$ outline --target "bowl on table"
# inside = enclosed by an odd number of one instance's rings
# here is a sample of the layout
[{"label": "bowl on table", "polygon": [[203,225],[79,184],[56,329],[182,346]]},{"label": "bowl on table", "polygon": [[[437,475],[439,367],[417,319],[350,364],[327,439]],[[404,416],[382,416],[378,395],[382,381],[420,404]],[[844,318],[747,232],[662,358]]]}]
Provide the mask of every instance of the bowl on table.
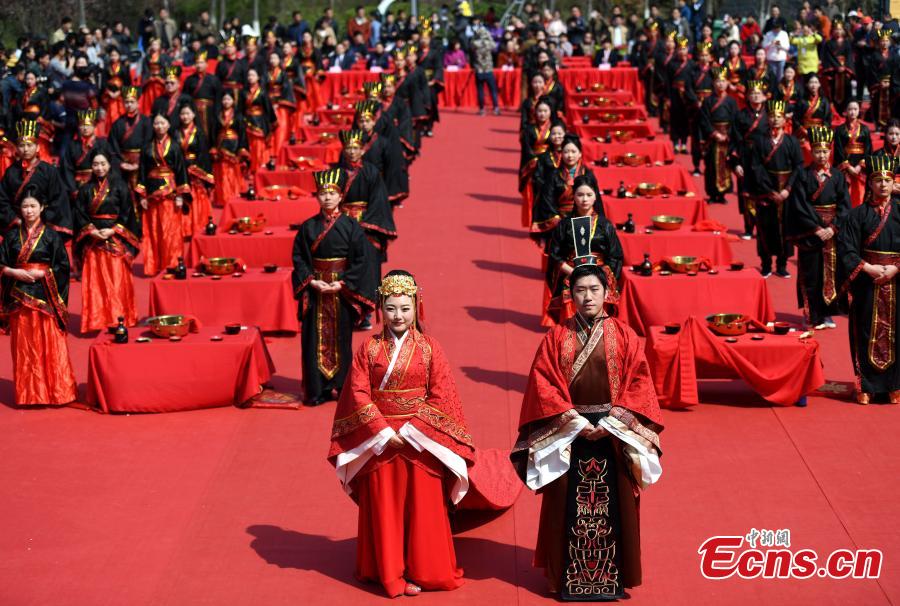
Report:
[{"label": "bowl on table", "polygon": [[212,257],[205,260],[204,265],[206,273],[219,276],[233,273],[237,265],[237,259],[233,257]]},{"label": "bowl on table", "polygon": [[278,264],[267,264],[263,266],[263,269],[265,273],[274,273],[276,272],[278,268]]},{"label": "bowl on table", "polygon": [[790,324],[786,322],[775,322],[773,326],[773,332],[778,335],[786,335],[790,330]]},{"label": "bowl on table", "polygon": [[749,322],[749,318],[744,314],[724,313],[710,315],[706,317],[707,326],[713,332],[718,335],[731,337],[746,334]]},{"label": "bowl on table", "polygon": [[634,153],[630,152],[623,155],[619,160],[626,166],[632,167],[636,167],[641,166],[646,164],[648,159],[645,155],[641,155]]},{"label": "bowl on table", "polygon": [[242,233],[254,233],[262,231],[265,228],[267,221],[265,217],[261,215],[254,217],[256,218],[247,216],[241,217],[236,220],[234,225],[237,230]]},{"label": "bowl on table", "polygon": [[673,335],[680,332],[681,326],[679,323],[667,323],[664,327],[665,334]]},{"label": "bowl on table", "polygon": [[230,323],[225,325],[224,330],[227,335],[236,335],[240,333],[241,329],[241,323]]},{"label": "bowl on table", "polygon": [[638,195],[648,197],[661,195],[664,191],[663,186],[659,183],[641,182],[636,186],[635,191]]},{"label": "bowl on table", "polygon": [[738,261],[730,263],[730,269],[733,271],[739,271],[743,269],[744,267],[744,262]]},{"label": "bowl on table", "polygon": [[683,217],[668,215],[657,215],[651,217],[651,221],[655,229],[670,231],[679,230],[682,226],[684,221]]},{"label": "bowl on table", "polygon": [[700,267],[700,262],[698,258],[694,256],[672,256],[669,264],[675,272],[682,273],[689,273],[691,272],[696,273]]},{"label": "bowl on table", "polygon": [[190,329],[190,321],[182,315],[162,315],[147,319],[147,323],[150,328],[153,335],[160,338],[183,337],[189,333]]}]

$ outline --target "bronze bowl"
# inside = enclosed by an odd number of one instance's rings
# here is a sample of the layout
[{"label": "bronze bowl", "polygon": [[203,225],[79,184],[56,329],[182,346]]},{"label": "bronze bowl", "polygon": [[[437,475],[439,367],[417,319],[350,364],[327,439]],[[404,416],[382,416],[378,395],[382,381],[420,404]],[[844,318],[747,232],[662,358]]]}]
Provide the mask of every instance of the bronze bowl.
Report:
[{"label": "bronze bowl", "polygon": [[240,218],[235,221],[235,228],[240,232],[249,232],[254,233],[262,231],[265,227],[267,223],[266,218],[260,215],[260,216],[254,218],[254,217],[245,216]]},{"label": "bronze bowl", "polygon": [[737,336],[746,334],[749,322],[749,318],[745,314],[725,313],[709,315],[706,319],[708,328],[716,334],[722,336]]},{"label": "bronze bowl", "polygon": [[671,261],[672,269],[679,273],[697,272],[700,266],[700,262],[696,256],[672,256]]},{"label": "bronze bowl", "polygon": [[684,217],[665,215],[657,215],[650,218],[655,229],[670,231],[675,231],[680,229],[684,221]]},{"label": "bronze bowl", "polygon": [[162,316],[150,317],[147,321],[153,335],[159,338],[182,337],[186,336],[190,330],[190,322],[182,315],[160,315]]},{"label": "bronze bowl", "polygon": [[227,275],[235,272],[237,267],[237,259],[233,257],[213,257],[206,259],[204,266],[205,272],[214,275]]}]

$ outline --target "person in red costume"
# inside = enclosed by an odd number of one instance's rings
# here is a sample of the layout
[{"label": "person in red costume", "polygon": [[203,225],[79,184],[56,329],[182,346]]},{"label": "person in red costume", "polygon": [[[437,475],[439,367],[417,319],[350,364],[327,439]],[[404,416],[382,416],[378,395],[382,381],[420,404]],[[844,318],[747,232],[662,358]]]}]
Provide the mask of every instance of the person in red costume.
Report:
[{"label": "person in red costume", "polygon": [[436,339],[423,333],[420,324],[419,289],[412,275],[400,269],[387,273],[378,290],[384,321],[384,331],[368,338],[356,352],[335,413],[329,457],[343,486],[359,505],[356,575],[361,580],[380,583],[389,596],[416,595],[423,590],[453,590],[463,584],[463,571],[457,566],[448,513],[448,502],[458,503],[469,490],[469,469],[475,462],[475,451],[447,359]]},{"label": "person in red costume", "polygon": [[578,312],[571,320],[550,330],[539,347],[531,369],[519,421],[519,437],[510,456],[526,486],[543,494],[534,566],[544,569],[551,590],[565,600],[609,600],[626,597],[624,589],[641,584],[639,521],[639,491],[657,481],[661,474],[659,436],[663,423],[643,347],[633,330],[602,312],[606,291],[606,273],[590,260],[590,249],[579,245],[581,264],[571,273],[570,286]]}]

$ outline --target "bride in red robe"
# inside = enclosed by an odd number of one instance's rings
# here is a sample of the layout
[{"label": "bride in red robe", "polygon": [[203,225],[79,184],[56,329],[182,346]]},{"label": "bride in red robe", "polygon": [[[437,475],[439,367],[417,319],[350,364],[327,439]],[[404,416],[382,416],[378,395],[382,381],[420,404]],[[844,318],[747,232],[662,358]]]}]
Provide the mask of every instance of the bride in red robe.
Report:
[{"label": "bride in red robe", "polygon": [[71,403],[77,398],[76,383],[69,356],[66,332],[68,317],[67,307],[69,276],[69,259],[62,237],[43,223],[40,216],[46,206],[27,189],[19,206],[21,223],[7,231],[0,245],[0,299],[4,312],[9,314],[15,400],[17,405],[59,405]]},{"label": "bride in red robe", "polygon": [[457,504],[469,490],[469,469],[476,456],[447,359],[436,340],[423,334],[417,320],[418,288],[411,274],[397,269],[386,276],[379,288],[385,330],[369,338],[357,351],[336,410],[329,457],[344,488],[359,505],[356,576],[361,580],[381,583],[389,596],[416,595],[422,590],[451,590],[463,585],[462,570],[457,567],[448,514],[448,501]]}]

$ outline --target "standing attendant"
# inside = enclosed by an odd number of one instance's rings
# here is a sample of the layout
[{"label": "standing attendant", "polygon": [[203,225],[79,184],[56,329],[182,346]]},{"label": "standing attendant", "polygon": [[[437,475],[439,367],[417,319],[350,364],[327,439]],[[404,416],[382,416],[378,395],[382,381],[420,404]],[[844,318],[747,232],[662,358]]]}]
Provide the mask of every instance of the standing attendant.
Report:
[{"label": "standing attendant", "polygon": [[837,327],[831,316],[839,312],[839,285],[837,281],[837,235],[851,207],[847,184],[843,172],[833,169],[830,163],[834,134],[830,128],[823,126],[814,126],[809,130],[813,161],[798,176],[784,210],[785,236],[798,246],[798,278],[797,282],[798,304],[803,311],[807,325],[818,330]]},{"label": "standing attendant", "polygon": [[845,122],[835,129],[834,138],[834,166],[843,173],[849,186],[852,205],[854,207],[861,205],[864,197],[866,177],[863,164],[866,157],[872,154],[872,147],[871,134],[868,127],[859,118],[860,107],[858,102],[851,99],[846,103]]},{"label": "standing attendant", "polygon": [[297,104],[294,94],[294,86],[289,72],[282,67],[281,57],[276,53],[271,53],[269,57],[269,65],[266,77],[266,91],[274,108],[276,123],[271,141],[270,156],[278,159],[281,148],[291,139],[294,122],[294,114],[297,110]]},{"label": "standing attendant", "polygon": [[888,156],[871,156],[865,160],[868,176],[868,188],[865,204],[851,210],[838,235],[838,252],[844,289],[849,290],[851,301],[849,318],[851,355],[856,376],[857,400],[858,404],[868,404],[876,398],[884,398],[892,404],[900,404],[900,365],[897,360],[897,339],[900,317],[896,310],[897,292],[896,279],[900,262],[900,208],[892,199],[895,169],[895,160]]},{"label": "standing attendant", "polygon": [[843,23],[834,23],[831,40],[826,41],[822,49],[823,61],[823,72],[825,79],[826,93],[838,112],[843,114],[851,97],[851,81],[855,78],[852,46],[847,38]]},{"label": "standing attendant", "polygon": [[521,136],[521,150],[519,174],[519,191],[522,197],[522,227],[529,227],[532,222],[532,208],[535,202],[535,196],[539,193],[534,190],[534,177],[538,163],[538,158],[547,151],[550,145],[550,135],[552,124],[552,105],[545,97],[537,102],[534,109],[535,119],[534,124],[526,126],[523,130]]},{"label": "standing attendant", "polygon": [[217,112],[217,102],[221,95],[222,85],[218,78],[213,74],[207,73],[208,64],[206,51],[199,51],[195,57],[195,72],[185,80],[183,92],[190,96],[197,111],[197,122],[207,140],[212,140]]},{"label": "standing attendant", "polygon": [[[532,237],[543,241],[563,218],[573,211],[574,205],[574,183],[576,178],[583,176],[593,184],[594,188],[598,189],[595,174],[584,164],[580,139],[575,134],[566,134],[562,146],[562,162],[559,168],[549,176],[542,190],[540,199],[535,200],[531,229]],[[605,217],[601,200],[597,200],[597,212]]]},{"label": "standing attendant", "polygon": [[148,115],[152,114],[155,100],[165,92],[164,70],[168,66],[169,60],[168,56],[162,52],[160,40],[152,37],[149,48],[142,61],[141,78],[142,91],[141,96],[141,112]]},{"label": "standing attendant", "polygon": [[153,129],[151,120],[145,115],[140,112],[139,100],[140,92],[138,88],[129,86],[122,89],[122,94],[125,113],[112,125],[109,136],[109,141],[114,151],[120,160],[119,166],[123,178],[128,185],[133,194],[137,185],[141,152],[150,142],[153,137]]},{"label": "standing attendant", "polygon": [[131,76],[128,65],[121,61],[121,53],[115,45],[110,45],[107,49],[107,61],[102,74],[102,82],[101,105],[105,113],[104,121],[107,126],[105,132],[109,133],[109,129],[125,112],[122,92],[125,87],[131,86]]},{"label": "standing attendant", "polygon": [[245,63],[237,57],[237,39],[233,36],[229,36],[224,43],[224,56],[218,61],[215,73],[223,88],[231,92],[232,97],[237,101],[246,83],[247,68]]},{"label": "standing attendant", "polygon": [[589,249],[576,245],[577,254],[587,261],[576,266],[568,281],[577,312],[571,320],[550,330],[542,341],[532,365],[518,423],[519,437],[510,456],[524,484],[543,495],[533,565],[543,569],[551,591],[565,600],[611,600],[625,597],[625,588],[641,585],[639,494],[661,476],[659,434],[662,429],[661,416],[643,346],[633,330],[602,312],[606,293],[605,272],[590,260]]},{"label": "standing attendant", "polygon": [[343,387],[352,357],[352,332],[359,319],[375,309],[375,281],[371,265],[371,247],[360,224],[342,213],[340,207],[347,180],[346,172],[339,168],[315,173],[317,192],[321,212],[303,223],[294,240],[292,277],[295,296],[299,302],[299,316],[302,322],[301,336],[305,401],[313,406],[335,399],[335,393]]},{"label": "standing attendant", "polygon": [[134,326],[138,320],[132,276],[132,264],[141,247],[141,231],[128,187],[113,170],[110,157],[100,150],[91,154],[92,176],[78,191],[74,203],[76,234],[74,245],[75,258],[81,266],[82,284],[82,300],[81,333],[106,329],[120,317],[124,318],[126,326]]},{"label": "standing attendant", "polygon": [[745,184],[745,175],[751,168],[742,164],[749,159],[745,152],[747,146],[754,136],[759,133],[769,133],[769,123],[765,105],[766,93],[765,82],[756,80],[747,82],[747,106],[741,109],[736,117],[734,130],[735,140],[732,149],[732,156],[731,161],[737,178],[738,206],[743,217],[744,227],[744,233],[740,237],[745,240],[751,239],[756,221],[756,207],[747,192]]},{"label": "standing attendant", "polygon": [[250,175],[254,176],[272,160],[268,140],[277,124],[277,119],[270,99],[264,87],[261,83],[259,73],[251,67],[247,73],[247,86],[241,96],[241,108],[245,121],[250,163]]},{"label": "standing attendant", "polygon": [[180,147],[186,164],[190,182],[191,196],[190,213],[182,215],[183,234],[186,238],[202,231],[212,213],[211,212],[210,192],[215,184],[212,161],[208,141],[197,121],[197,115],[194,108],[190,103],[182,107],[179,113],[179,125],[174,136]]},{"label": "standing attendant", "polygon": [[670,114],[670,135],[676,153],[687,153],[687,141],[691,133],[689,117],[696,105],[696,99],[692,86],[693,62],[688,55],[688,40],[682,36],[676,39],[677,52],[676,59],[669,64],[667,79],[669,86]]},{"label": "standing attendant", "polygon": [[10,341],[13,363],[13,379],[16,404],[21,406],[36,405],[61,405],[73,402],[77,397],[76,383],[69,356],[67,340],[69,269],[69,258],[62,237],[41,220],[46,207],[36,196],[34,188],[28,187],[15,201],[20,220],[17,225],[7,230],[0,245],[0,302],[5,313],[9,314]]},{"label": "standing attendant", "polygon": [[249,162],[249,153],[243,116],[237,110],[233,93],[225,89],[219,102],[220,108],[214,128],[215,144],[211,150],[215,186],[214,191],[214,205],[220,207],[233,198],[240,195],[245,186],[241,166]]},{"label": "standing attendant", "polygon": [[92,176],[92,161],[94,153],[102,153],[104,157],[111,161],[115,158],[114,151],[106,138],[96,136],[96,127],[98,115],[98,110],[80,110],[77,115],[78,133],[64,150],[60,159],[60,175],[66,190],[72,200],[76,196],[79,188],[90,180]]},{"label": "standing attendant", "polygon": [[359,580],[380,583],[389,597],[414,596],[424,590],[454,590],[463,584],[463,571],[457,565],[448,513],[448,503],[457,504],[469,489],[468,467],[474,463],[475,453],[447,358],[435,338],[422,334],[419,289],[412,275],[402,270],[395,270],[386,275],[377,292],[384,321],[384,329],[361,345],[353,358],[350,373],[335,412],[329,457],[343,486],[359,505],[359,518],[355,574]]},{"label": "standing attendant", "polygon": [[167,268],[174,267],[184,252],[182,219],[180,215],[189,213],[191,190],[187,169],[181,149],[176,141],[169,135],[170,124],[164,114],[156,114],[152,121],[154,138],[141,152],[138,181],[135,191],[143,211],[142,223],[143,237],[144,273],[148,276],[154,276]]},{"label": "standing attendant", "polygon": [[733,131],[738,112],[737,102],[728,93],[729,82],[726,68],[714,68],[713,74],[715,94],[703,100],[699,113],[698,128],[705,152],[704,164],[705,168],[704,181],[709,203],[725,203],[725,194],[730,194],[732,190],[731,168],[729,162],[734,138]]},{"label": "standing attendant", "polygon": [[172,66],[165,69],[164,91],[154,102],[150,115],[164,114],[174,130],[178,124],[181,107],[192,104],[192,99],[190,95],[182,92],[180,77],[181,69],[176,66]]}]

